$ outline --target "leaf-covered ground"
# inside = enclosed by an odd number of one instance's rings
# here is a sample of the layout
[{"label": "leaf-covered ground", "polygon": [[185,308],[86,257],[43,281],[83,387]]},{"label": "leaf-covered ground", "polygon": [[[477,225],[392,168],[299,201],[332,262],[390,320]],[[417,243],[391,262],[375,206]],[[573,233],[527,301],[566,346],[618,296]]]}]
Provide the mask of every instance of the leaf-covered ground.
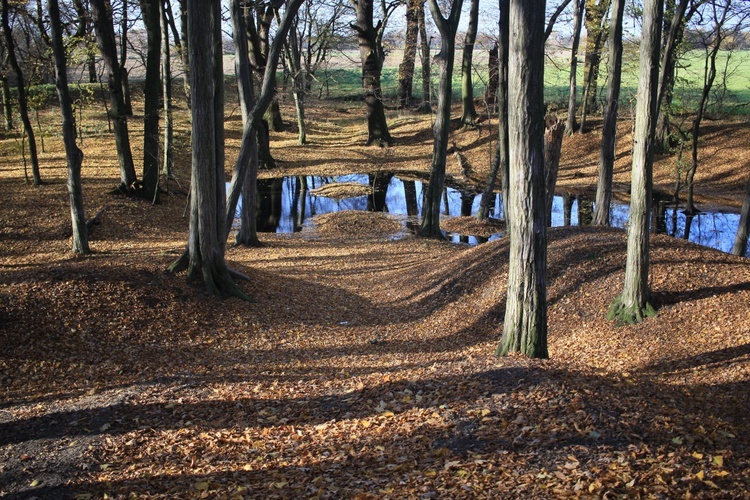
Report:
[{"label": "leaf-covered ground", "polygon": [[[750,267],[748,261],[661,235],[653,237],[651,284],[660,314],[638,326],[615,328],[603,315],[620,289],[624,271],[625,237],[621,230],[561,227],[550,232],[548,281],[550,361],[494,357],[502,330],[507,266],[507,238],[472,248],[405,235],[401,223],[384,214],[346,212],[319,217],[300,234],[262,235],[263,249],[229,248],[226,260],[251,279],[241,285],[254,302],[213,299],[197,287],[163,272],[183,248],[188,228],[183,216],[186,186],[173,184],[159,206],[106,194],[118,179],[105,150],[89,150],[84,168],[87,211],[105,210],[92,235],[93,256],[78,258],[68,253],[68,211],[60,149],[49,143],[42,174],[51,182],[36,189],[22,184],[22,168],[7,155],[0,163],[3,204],[0,221],[0,494],[14,497],[313,498],[394,498],[637,497],[745,497],[750,489],[750,388]],[[287,145],[280,149],[281,171],[318,173],[306,148]],[[339,147],[336,151],[364,157],[349,173],[383,168],[363,155],[402,157],[393,149],[413,147],[405,143],[389,150]],[[322,171],[329,164],[347,171],[334,155],[315,160]],[[282,145],[294,143],[292,131],[275,139]],[[426,146],[409,160],[423,163]],[[313,109],[312,140],[320,124]],[[12,138],[0,146],[12,150]]]}]

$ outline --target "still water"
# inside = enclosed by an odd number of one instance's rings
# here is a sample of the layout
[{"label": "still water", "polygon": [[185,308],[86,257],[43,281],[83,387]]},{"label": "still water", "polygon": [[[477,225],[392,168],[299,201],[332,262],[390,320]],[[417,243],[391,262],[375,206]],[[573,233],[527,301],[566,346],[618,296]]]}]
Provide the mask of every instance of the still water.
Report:
[{"label": "still water", "polygon": [[[295,232],[300,230],[309,219],[317,215],[348,210],[374,210],[404,216],[415,223],[422,212],[422,193],[423,183],[419,181],[405,181],[388,173],[372,179],[367,174],[352,174],[343,176],[331,177],[309,176],[259,180],[259,203],[258,230],[265,232]],[[728,212],[703,212],[689,219],[682,211],[669,208],[664,210],[659,224],[663,232],[676,237],[688,239],[692,242],[726,252],[731,251],[739,220],[739,214]],[[589,223],[593,210],[593,201],[584,199],[556,196],[553,203],[552,226],[577,225]],[[478,211],[480,199],[479,193],[462,191],[447,185],[440,210],[446,216],[474,215]],[[377,196],[361,196],[339,200],[311,194],[312,189],[334,182],[354,182],[366,185],[380,185]],[[627,225],[629,216],[629,204],[613,203],[611,214],[611,226],[623,228]],[[446,237],[451,241],[473,244],[482,243],[486,239],[447,233]],[[502,218],[502,197],[497,193],[490,209],[491,217]],[[492,240],[503,236],[499,233],[488,238]],[[236,211],[239,216],[242,199]]]}]

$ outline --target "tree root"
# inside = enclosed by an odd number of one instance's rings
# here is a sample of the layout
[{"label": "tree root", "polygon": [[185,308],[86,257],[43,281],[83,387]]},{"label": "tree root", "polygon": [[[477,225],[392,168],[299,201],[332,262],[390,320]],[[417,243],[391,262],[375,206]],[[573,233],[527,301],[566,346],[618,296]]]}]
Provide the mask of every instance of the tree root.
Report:
[{"label": "tree root", "polygon": [[627,306],[624,303],[620,294],[611,305],[606,317],[609,321],[614,321],[617,326],[634,325],[643,322],[646,318],[656,316],[656,310],[652,304],[647,301],[643,307],[636,306]]}]

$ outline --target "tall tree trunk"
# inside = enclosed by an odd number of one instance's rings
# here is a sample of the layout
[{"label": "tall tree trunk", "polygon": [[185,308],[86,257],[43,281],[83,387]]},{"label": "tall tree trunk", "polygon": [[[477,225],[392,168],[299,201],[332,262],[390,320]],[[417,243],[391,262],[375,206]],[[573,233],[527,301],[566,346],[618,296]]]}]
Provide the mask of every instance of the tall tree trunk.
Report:
[{"label": "tall tree trunk", "polygon": [[497,47],[498,53],[498,71],[496,97],[498,112],[498,140],[491,168],[483,191],[477,216],[478,220],[486,220],[489,214],[489,208],[494,198],[494,188],[498,174],[501,174],[501,188],[503,195],[504,218],[507,224],[508,220],[507,205],[509,185],[508,181],[509,165],[508,108],[508,81],[509,27],[509,0],[499,0],[499,31],[500,35]]},{"label": "tall tree trunk", "polygon": [[443,238],[440,229],[440,213],[441,197],[444,187],[447,147],[450,129],[450,113],[452,93],[452,80],[455,50],[455,36],[458,25],[463,0],[452,0],[449,16],[445,18],[441,12],[436,0],[427,0],[434,21],[440,31],[441,39],[441,49],[437,58],[440,64],[440,71],[437,112],[433,129],[434,133],[433,152],[429,183],[426,187],[426,192],[420,236]]},{"label": "tall tree trunk", "polygon": [[191,79],[192,125],[192,170],[190,204],[190,226],[187,252],[170,267],[172,273],[187,269],[188,280],[201,280],[210,294],[221,297],[235,296],[248,298],[234,282],[225,263],[225,186],[222,160],[223,154],[217,151],[217,137],[223,137],[223,133],[216,131],[223,128],[223,122],[217,119],[216,112],[217,87],[224,84],[216,81],[217,72],[214,68],[217,61],[215,32],[220,29],[221,18],[215,16],[220,5],[218,0],[187,0],[190,43]]},{"label": "tall tree trunk", "polygon": [[555,191],[561,155],[561,149],[565,126],[563,122],[559,120],[553,115],[548,115],[545,120],[544,149],[545,179],[545,203],[546,225],[550,228],[552,219],[552,208],[555,195]]},{"label": "tall tree trunk", "polygon": [[748,237],[750,233],[750,175],[746,184],[746,185],[744,202],[741,211],[740,219],[732,250],[732,255],[743,256],[747,253]]},{"label": "tall tree trunk", "polygon": [[462,112],[461,123],[465,126],[473,126],[476,120],[477,114],[474,104],[474,100],[472,76],[472,69],[473,52],[476,40],[478,26],[479,6],[479,0],[470,0],[470,15],[468,28],[465,37],[464,48],[462,56],[461,77]]},{"label": "tall tree trunk", "polygon": [[120,185],[117,189],[124,193],[129,193],[137,179],[130,145],[127,118],[128,113],[122,92],[124,86],[121,80],[122,73],[120,64],[118,64],[115,34],[111,14],[112,10],[109,0],[90,0],[90,6],[93,17],[95,30],[100,51],[108,73],[108,86],[110,98],[110,111],[113,122],[114,133],[120,171]]},{"label": "tall tree trunk", "polygon": [[[587,30],[586,51],[584,65],[584,94],[586,98],[583,103],[584,107],[583,113],[593,113],[597,108],[597,87],[601,54],[606,38],[607,33],[605,20],[611,0],[586,0],[585,25]],[[585,126],[582,122],[581,130]]]},{"label": "tall tree trunk", "polygon": [[66,153],[68,173],[68,179],[67,183],[69,196],[72,224],[72,249],[73,253],[86,254],[90,253],[83,201],[81,179],[81,167],[83,159],[83,154],[76,144],[76,129],[71,100],[68,89],[66,57],[63,41],[58,0],[48,0],[47,5],[50,24],[52,46],[56,77],[56,86],[62,117],[62,130]]},{"label": "tall tree trunk", "polygon": [[29,149],[32,168],[33,183],[36,187],[42,184],[38,159],[37,149],[35,137],[32,125],[29,118],[24,76],[15,53],[15,44],[12,32],[9,23],[9,9],[8,0],[2,0],[2,11],[1,18],[8,58],[10,64],[16,74],[17,80],[19,110],[26,135],[29,142]]},{"label": "tall tree trunk", "polygon": [[160,0],[160,6],[162,37],[162,56],[161,60],[162,74],[162,90],[164,118],[163,145],[163,157],[162,172],[169,180],[173,175],[173,127],[172,104],[172,82],[171,59],[169,40],[169,25],[166,6],[169,0]]},{"label": "tall tree trunk", "polygon": [[146,199],[158,202],[159,160],[159,111],[161,44],[161,34],[159,0],[141,0],[141,6],[143,18],[147,33],[147,54],[144,93],[144,116],[143,169],[143,194]]},{"label": "tall tree trunk", "polygon": [[418,109],[419,113],[432,113],[431,84],[431,39],[428,40],[425,19],[424,0],[422,0],[419,5],[418,17],[420,45],[420,58],[422,70],[422,96],[421,103]]},{"label": "tall tree trunk", "polygon": [[649,265],[649,224],[652,200],[653,143],[657,110],[657,94],[663,1],[659,0],[645,0],[639,62],[639,81],[636,108],[636,116],[632,162],[631,187],[631,207],[628,233],[627,256],[623,293],[614,300],[607,317],[619,324],[639,323],[648,316],[653,316],[655,311],[649,302],[650,294],[648,281]]},{"label": "tall tree trunk", "polygon": [[609,49],[607,101],[603,127],[595,210],[593,224],[596,225],[609,226],[611,199],[612,201],[612,181],[615,155],[620,86],[621,82],[622,52],[622,30],[624,6],[625,0],[613,0],[610,24]]},{"label": "tall tree trunk", "polygon": [[359,42],[362,71],[362,83],[367,113],[368,135],[367,144],[390,145],[394,142],[389,132],[386,120],[381,87],[382,58],[377,43],[377,28],[373,23],[373,0],[357,0],[356,5],[357,24],[350,24],[357,34]]},{"label": "tall tree trunk", "polygon": [[510,25],[511,29],[509,61],[509,95],[514,96],[509,105],[510,169],[510,195],[507,201],[510,217],[508,227],[510,238],[508,285],[503,334],[496,354],[503,356],[513,352],[520,352],[530,357],[548,358],[547,341],[546,270],[547,258],[544,170],[544,101],[543,97],[544,67],[544,22],[545,0],[510,0]]},{"label": "tall tree trunk", "polygon": [[10,88],[7,76],[4,72],[0,72],[0,88],[2,93],[3,107],[3,114],[4,128],[7,132],[13,129],[12,109]]},{"label": "tall tree trunk", "polygon": [[180,8],[180,36],[181,42],[180,47],[180,57],[183,69],[183,86],[188,108],[191,108],[191,98],[190,83],[191,79],[190,74],[191,69],[188,32],[187,7],[187,0],[178,0]]},{"label": "tall tree trunk", "polygon": [[[122,6],[120,40],[120,58],[119,67],[120,79],[122,87],[122,95],[125,108],[125,114],[129,116],[133,114],[132,108],[131,95],[129,83],[129,73],[127,67],[128,52],[129,8],[129,0],[122,0]],[[110,72],[114,71],[114,64],[112,68]]]},{"label": "tall tree trunk", "polygon": [[586,0],[574,0],[574,22],[572,43],[570,65],[570,75],[569,79],[570,83],[568,111],[565,134],[570,135],[574,134],[576,127],[577,83],[578,49],[579,49],[583,15],[585,8],[585,4]]},{"label": "tall tree trunk", "polygon": [[403,58],[398,71],[398,79],[399,85],[398,89],[399,107],[406,108],[411,104],[412,98],[412,88],[419,30],[419,13],[420,5],[423,5],[424,0],[408,0],[406,14],[406,27]]}]

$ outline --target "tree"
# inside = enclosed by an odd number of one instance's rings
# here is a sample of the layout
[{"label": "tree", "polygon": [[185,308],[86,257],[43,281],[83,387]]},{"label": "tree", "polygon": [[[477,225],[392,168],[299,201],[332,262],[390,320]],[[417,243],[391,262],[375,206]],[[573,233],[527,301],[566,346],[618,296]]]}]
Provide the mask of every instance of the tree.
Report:
[{"label": "tree", "polygon": [[125,111],[127,115],[132,115],[132,106],[129,82],[129,73],[127,68],[129,39],[128,41],[129,21],[129,4],[128,0],[122,0],[119,38],[120,46],[120,58],[119,62],[120,78],[122,85],[122,94],[125,107]]},{"label": "tree", "polygon": [[122,72],[117,57],[117,50],[112,15],[112,8],[109,0],[90,0],[90,4],[97,41],[108,75],[108,85],[110,100],[110,114],[113,121],[114,133],[120,171],[120,181],[119,192],[129,193],[137,180],[130,144],[127,118],[128,112],[125,102],[123,92]]},{"label": "tree", "polygon": [[28,113],[28,107],[25,84],[24,75],[16,55],[16,48],[12,30],[10,26],[9,15],[9,0],[2,0],[2,6],[1,21],[4,34],[5,44],[8,60],[16,75],[17,79],[18,99],[19,111],[24,128],[29,144],[29,148],[32,170],[33,183],[36,187],[42,184],[38,159],[37,148],[34,131]]},{"label": "tree", "polygon": [[653,147],[656,116],[658,108],[657,92],[663,3],[659,0],[645,0],[644,5],[642,33],[639,58],[639,82],[637,96],[631,180],[631,205],[628,232],[627,257],[623,291],[614,301],[607,316],[610,320],[614,320],[619,324],[630,324],[642,322],[645,317],[655,315],[654,307],[649,303],[650,293],[648,282],[649,260],[649,223],[652,199]]},{"label": "tree", "polygon": [[163,157],[162,172],[168,180],[173,176],[173,132],[172,99],[172,80],[171,59],[169,37],[169,10],[167,7],[169,4],[169,0],[160,0],[159,5],[162,36],[162,56],[161,60],[162,78],[162,94],[164,114],[164,124]]},{"label": "tree", "polygon": [[[291,76],[293,89],[292,90],[296,111],[298,127],[298,144],[302,145],[306,144],[306,129],[304,113],[305,109],[304,104],[305,94],[307,86],[307,76],[303,67],[302,60],[302,54],[304,39],[298,31],[300,22],[299,16],[295,16],[287,38],[284,44],[284,56],[283,61],[289,75]],[[277,11],[277,17],[280,21],[280,17]]]},{"label": "tree", "polygon": [[593,112],[597,109],[597,91],[599,71],[599,67],[601,60],[601,53],[607,36],[606,23],[606,17],[610,4],[610,0],[586,0],[586,7],[584,19],[587,32],[584,66],[583,106],[580,131],[582,134],[585,130],[587,114]]},{"label": "tree", "polygon": [[68,90],[66,54],[63,42],[58,0],[48,0],[47,4],[52,40],[52,47],[56,73],[56,86],[62,117],[62,130],[66,153],[68,176],[67,182],[72,222],[72,249],[73,253],[86,254],[90,253],[83,201],[81,181],[81,167],[83,159],[83,154],[76,144],[76,130],[70,95]]},{"label": "tree", "polygon": [[513,352],[520,352],[531,357],[548,358],[547,341],[546,269],[547,255],[544,172],[544,101],[543,97],[544,67],[544,0],[511,0],[509,21],[511,29],[508,78],[510,99],[509,105],[510,171],[510,195],[508,200],[510,248],[507,297],[503,333],[497,354],[503,356]]},{"label": "tree", "polygon": [[[501,173],[501,181],[503,200],[508,200],[508,175],[509,155],[508,144],[509,140],[508,133],[508,76],[509,32],[509,0],[499,0],[499,29],[500,35],[497,47],[498,72],[496,96],[496,103],[498,110],[498,139],[490,171],[481,197],[479,209],[476,216],[480,220],[486,220],[489,213],[489,208],[494,192],[494,188],[498,174]],[[505,211],[504,218],[508,223],[507,203],[503,204]]]},{"label": "tree", "polygon": [[162,0],[140,0],[142,13],[147,35],[147,54],[144,91],[144,113],[143,162],[143,196],[155,202],[158,200],[159,164],[159,116],[160,106],[159,102],[160,86],[161,44],[161,19],[159,4]]},{"label": "tree", "polygon": [[463,0],[451,0],[450,11],[447,18],[443,16],[436,0],[427,0],[434,21],[441,35],[441,49],[437,57],[440,67],[437,113],[433,129],[434,133],[433,152],[429,183],[426,190],[420,236],[441,238],[440,225],[440,207],[444,186],[447,149],[450,127],[450,112],[452,92],[452,80],[455,46],[455,36],[460,18]]},{"label": "tree", "polygon": [[577,82],[578,51],[582,26],[582,21],[586,0],[574,0],[574,21],[573,34],[570,63],[570,85],[568,110],[565,133],[567,135],[571,135],[575,132],[576,126],[576,116],[577,92],[576,88]]},{"label": "tree", "polygon": [[465,35],[461,69],[461,80],[462,112],[461,123],[465,126],[474,126],[476,120],[477,114],[474,104],[472,73],[473,50],[476,41],[478,25],[479,5],[479,0],[470,0],[470,13],[468,29]]},{"label": "tree", "polygon": [[424,0],[408,0],[406,11],[406,25],[403,60],[399,66],[398,73],[398,79],[399,85],[398,89],[399,107],[406,108],[411,104],[412,96],[412,88],[419,30],[419,9],[423,6]]},{"label": "tree", "polygon": [[419,3],[418,17],[420,46],[420,58],[422,69],[422,100],[420,105],[418,111],[422,113],[432,113],[431,88],[431,39],[428,39],[427,34],[425,19],[424,0]]},{"label": "tree", "polygon": [[748,240],[748,236],[750,233],[750,177],[748,177],[745,190],[745,195],[740,217],[738,228],[732,250],[732,255],[744,256],[747,250]]},{"label": "tree", "polygon": [[356,32],[359,41],[360,57],[362,68],[362,84],[367,112],[368,135],[367,144],[390,145],[394,142],[389,132],[386,120],[381,85],[381,74],[384,55],[379,31],[383,28],[384,19],[379,20],[378,25],[374,25],[373,0],[352,0],[356,11],[356,23],[351,23],[351,28]]},{"label": "tree", "polygon": [[596,205],[593,222],[594,225],[600,225],[609,226],[609,219],[612,194],[612,182],[615,154],[618,112],[622,62],[622,36],[623,26],[624,0],[613,0],[610,24],[607,98],[603,125],[599,167],[599,177],[597,186]]},{"label": "tree", "polygon": [[[5,69],[9,57],[7,53],[2,57],[3,61],[2,68],[0,68],[0,86],[3,104],[3,118],[4,128],[7,132],[14,128],[12,116],[12,105],[11,100],[10,87]],[[0,51],[4,48],[0,47]]]},{"label": "tree", "polygon": [[174,273],[187,270],[188,280],[201,280],[210,294],[220,297],[236,296],[247,299],[245,294],[235,283],[225,262],[225,246],[226,236],[224,224],[226,189],[224,179],[223,150],[217,150],[217,138],[223,139],[223,122],[216,113],[217,101],[223,101],[221,87],[224,82],[217,82],[215,67],[221,59],[216,40],[221,34],[220,0],[187,0],[190,44],[192,121],[192,169],[190,193],[190,225],[187,250],[169,269]]}]

